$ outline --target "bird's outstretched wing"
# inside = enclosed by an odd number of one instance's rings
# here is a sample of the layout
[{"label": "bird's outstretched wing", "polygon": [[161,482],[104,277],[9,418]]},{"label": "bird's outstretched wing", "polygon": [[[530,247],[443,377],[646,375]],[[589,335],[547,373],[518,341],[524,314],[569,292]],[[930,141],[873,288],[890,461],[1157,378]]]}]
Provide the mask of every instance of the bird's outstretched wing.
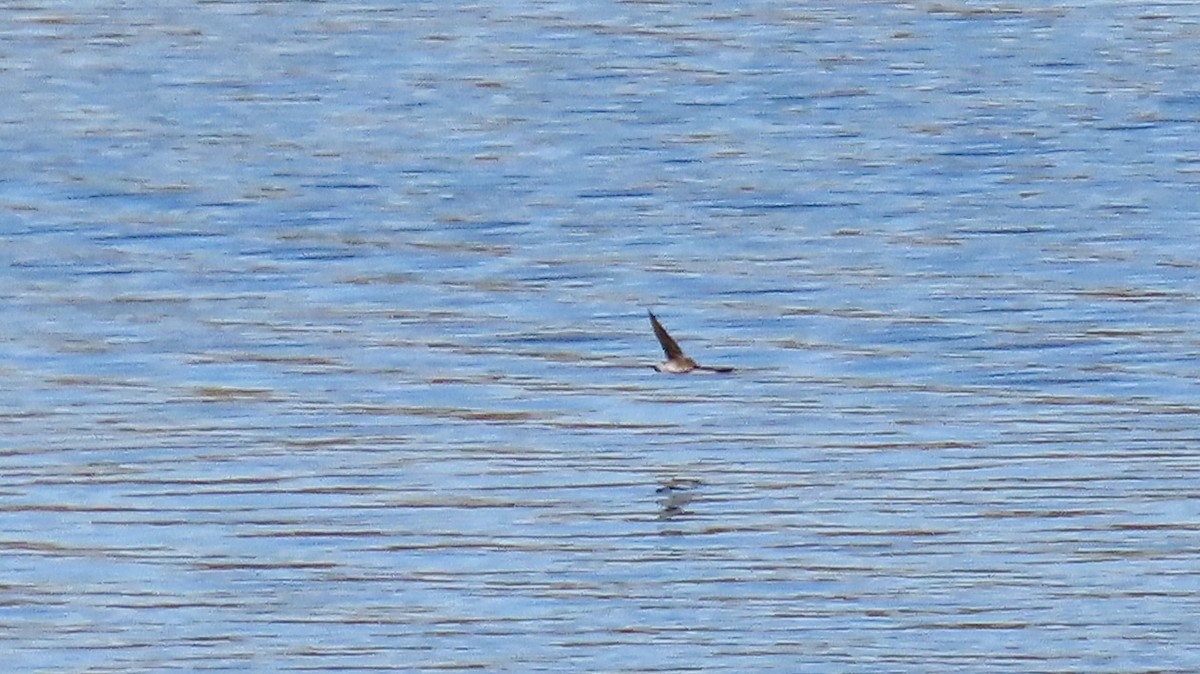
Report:
[{"label": "bird's outstretched wing", "polygon": [[648,311],[650,321],[656,337],[660,343],[668,359],[683,358],[684,355],[682,350],[657,319],[653,313]]}]

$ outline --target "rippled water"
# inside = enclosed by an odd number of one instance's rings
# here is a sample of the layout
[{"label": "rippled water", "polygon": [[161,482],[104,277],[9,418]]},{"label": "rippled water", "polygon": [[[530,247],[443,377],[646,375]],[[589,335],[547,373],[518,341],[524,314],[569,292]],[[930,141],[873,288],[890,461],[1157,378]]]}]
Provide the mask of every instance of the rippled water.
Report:
[{"label": "rippled water", "polygon": [[[1186,3],[1023,4],[690,2],[311,3],[173,2],[142,6],[36,0],[0,9],[0,254],[5,320],[0,327],[0,644],[13,671],[834,671],[1193,672],[1200,668],[1200,364],[1196,186],[1200,181],[1200,9]],[[739,368],[733,375],[662,376],[645,309],[652,308],[694,358]]]}]

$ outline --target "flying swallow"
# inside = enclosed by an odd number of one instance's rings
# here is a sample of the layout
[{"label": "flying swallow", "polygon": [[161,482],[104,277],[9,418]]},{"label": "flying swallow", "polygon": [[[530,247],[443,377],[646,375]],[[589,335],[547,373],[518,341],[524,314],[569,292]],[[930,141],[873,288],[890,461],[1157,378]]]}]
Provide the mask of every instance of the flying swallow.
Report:
[{"label": "flying swallow", "polygon": [[696,370],[726,373],[734,371],[732,367],[722,366],[703,366],[685,355],[676,341],[671,337],[652,312],[648,311],[650,321],[655,335],[662,347],[667,358],[665,362],[653,366],[656,371],[661,372],[680,374]]}]

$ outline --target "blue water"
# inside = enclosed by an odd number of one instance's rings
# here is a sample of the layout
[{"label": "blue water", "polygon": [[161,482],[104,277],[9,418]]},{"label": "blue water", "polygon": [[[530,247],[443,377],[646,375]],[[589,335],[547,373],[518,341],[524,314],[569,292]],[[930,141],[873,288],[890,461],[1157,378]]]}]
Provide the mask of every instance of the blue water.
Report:
[{"label": "blue water", "polygon": [[[313,3],[171,2],[152,5],[36,1],[0,9],[0,377],[0,646],[12,671],[966,672],[1193,672],[1200,668],[1200,368],[1197,198],[1200,164],[1200,7],[1184,3],[1021,4],[692,2]],[[652,308],[697,361],[737,366],[733,375],[662,376],[645,309]]]}]

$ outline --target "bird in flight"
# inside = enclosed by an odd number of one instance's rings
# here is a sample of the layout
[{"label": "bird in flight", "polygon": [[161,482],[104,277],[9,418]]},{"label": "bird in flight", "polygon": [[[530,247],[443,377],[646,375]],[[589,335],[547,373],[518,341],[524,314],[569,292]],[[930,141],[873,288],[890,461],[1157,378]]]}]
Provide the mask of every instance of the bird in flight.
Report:
[{"label": "bird in flight", "polygon": [[700,365],[694,360],[686,356],[676,341],[671,337],[652,312],[648,311],[650,321],[655,335],[662,347],[667,358],[665,362],[654,365],[654,369],[659,372],[681,374],[695,370],[724,373],[733,372],[733,368],[725,366],[706,366]]}]

